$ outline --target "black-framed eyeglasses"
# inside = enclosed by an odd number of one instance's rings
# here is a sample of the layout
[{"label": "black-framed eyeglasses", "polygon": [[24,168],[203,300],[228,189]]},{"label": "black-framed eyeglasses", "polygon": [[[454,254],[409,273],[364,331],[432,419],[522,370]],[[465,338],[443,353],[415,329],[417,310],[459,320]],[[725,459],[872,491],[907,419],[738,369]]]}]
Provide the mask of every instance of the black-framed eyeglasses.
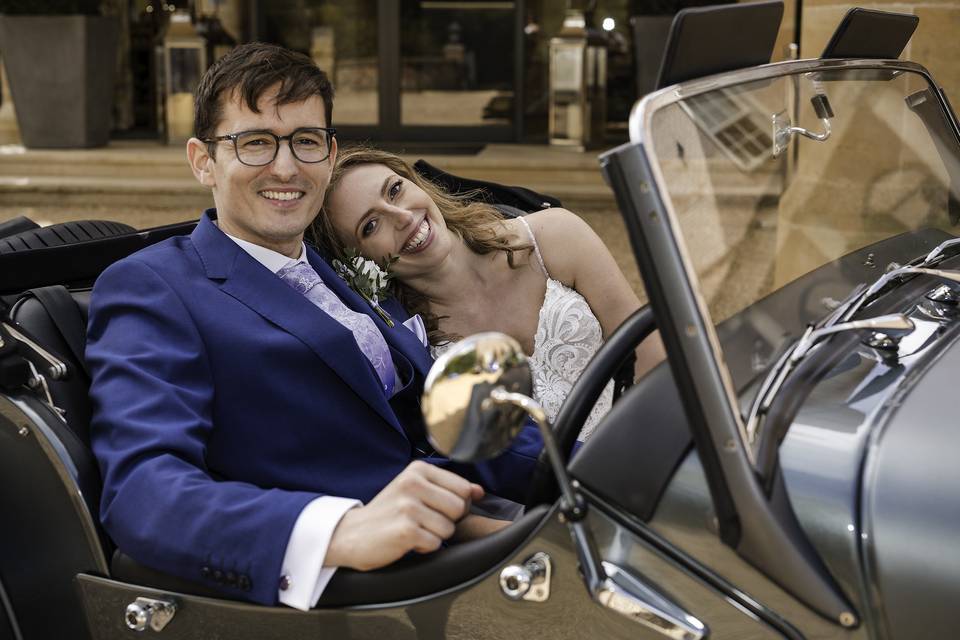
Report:
[{"label": "black-framed eyeglasses", "polygon": [[279,136],[269,131],[256,130],[227,134],[203,140],[206,144],[229,140],[232,141],[237,158],[241,163],[250,166],[262,166],[270,164],[276,158],[281,141],[287,140],[294,157],[302,163],[318,163],[328,159],[331,152],[332,141],[336,133],[335,128],[303,127],[295,130],[288,135]]}]

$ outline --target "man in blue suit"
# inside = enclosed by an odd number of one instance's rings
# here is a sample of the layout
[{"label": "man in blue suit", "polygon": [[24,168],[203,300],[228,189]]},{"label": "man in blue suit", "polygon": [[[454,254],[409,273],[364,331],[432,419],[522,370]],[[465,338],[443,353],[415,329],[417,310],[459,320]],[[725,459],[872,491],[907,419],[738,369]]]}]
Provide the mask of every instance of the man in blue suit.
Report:
[{"label": "man in blue suit", "polygon": [[303,232],[319,210],[336,155],[330,83],[308,58],[271,45],[252,44],[239,47],[210,67],[197,90],[196,135],[186,146],[196,179],[211,189],[216,208],[205,212],[193,234],[156,244],[109,267],[96,282],[91,304],[87,352],[92,378],[92,443],[104,476],[101,521],[120,549],[147,566],[224,589],[227,594],[267,604],[281,602],[304,609],[314,605],[336,566],[372,570],[410,553],[435,550],[458,529],[492,530],[496,524],[466,514],[484,489],[515,498],[529,474],[539,443],[533,436],[485,467],[456,468],[430,449],[417,402],[431,361],[418,335],[400,323],[407,314],[392,301],[383,304],[398,322],[391,328],[303,242]]}]

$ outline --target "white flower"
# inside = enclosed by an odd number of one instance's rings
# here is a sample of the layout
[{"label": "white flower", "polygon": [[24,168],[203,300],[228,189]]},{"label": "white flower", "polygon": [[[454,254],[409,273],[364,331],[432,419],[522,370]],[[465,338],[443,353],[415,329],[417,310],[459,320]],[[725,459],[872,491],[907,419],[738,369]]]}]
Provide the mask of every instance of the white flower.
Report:
[{"label": "white flower", "polygon": [[359,259],[359,273],[372,279],[377,277],[379,274],[379,269],[372,261],[364,259]]},{"label": "white flower", "polygon": [[[380,299],[385,293],[390,278],[389,273],[377,265],[374,261],[364,258],[352,249],[347,256],[349,263],[345,264],[337,259],[332,260],[332,265],[351,288],[365,298],[390,327],[394,326],[392,319],[379,305]],[[387,261],[388,268],[391,261]]]}]

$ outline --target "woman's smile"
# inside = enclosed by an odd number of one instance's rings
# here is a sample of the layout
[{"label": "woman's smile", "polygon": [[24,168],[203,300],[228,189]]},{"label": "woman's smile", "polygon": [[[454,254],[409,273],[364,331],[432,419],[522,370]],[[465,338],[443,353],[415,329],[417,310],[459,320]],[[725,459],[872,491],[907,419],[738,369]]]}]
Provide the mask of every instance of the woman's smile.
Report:
[{"label": "woman's smile", "polygon": [[418,253],[426,249],[432,242],[434,235],[428,218],[426,215],[416,229],[401,249],[401,253],[406,254],[413,254]]}]

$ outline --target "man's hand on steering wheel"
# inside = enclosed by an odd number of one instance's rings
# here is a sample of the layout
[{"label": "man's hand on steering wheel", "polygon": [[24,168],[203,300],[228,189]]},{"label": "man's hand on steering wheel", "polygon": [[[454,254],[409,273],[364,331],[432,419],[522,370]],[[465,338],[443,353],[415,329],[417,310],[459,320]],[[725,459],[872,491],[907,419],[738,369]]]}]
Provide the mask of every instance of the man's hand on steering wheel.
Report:
[{"label": "man's hand on steering wheel", "polygon": [[484,496],[483,488],[451,472],[420,461],[414,461],[366,505],[347,511],[334,531],[324,561],[325,566],[345,567],[365,571],[383,567],[399,559],[411,551],[426,553],[438,549],[444,541],[454,535],[458,521],[468,514],[472,500],[478,500]]}]

